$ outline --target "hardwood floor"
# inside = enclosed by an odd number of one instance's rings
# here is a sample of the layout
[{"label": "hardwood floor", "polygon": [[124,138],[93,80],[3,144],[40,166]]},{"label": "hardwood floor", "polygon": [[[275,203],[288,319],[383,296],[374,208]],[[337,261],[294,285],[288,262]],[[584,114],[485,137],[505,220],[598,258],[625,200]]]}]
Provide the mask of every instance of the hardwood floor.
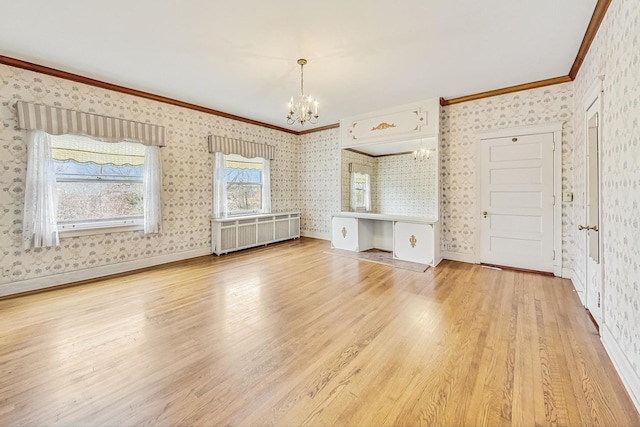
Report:
[{"label": "hardwood floor", "polygon": [[0,301],[0,425],[483,425],[490,426],[513,425],[640,425],[640,420],[569,281],[521,272],[488,270],[477,265],[447,262],[421,273],[326,254],[329,242],[304,239],[220,257],[204,257],[80,286]]}]

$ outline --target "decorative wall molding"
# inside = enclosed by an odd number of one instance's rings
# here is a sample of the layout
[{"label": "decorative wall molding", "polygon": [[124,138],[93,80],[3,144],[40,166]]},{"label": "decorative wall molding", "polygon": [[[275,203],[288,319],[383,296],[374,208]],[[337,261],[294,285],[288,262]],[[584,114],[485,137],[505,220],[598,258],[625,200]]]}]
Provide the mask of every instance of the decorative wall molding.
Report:
[{"label": "decorative wall molding", "polygon": [[0,297],[34,291],[68,284],[81,281],[100,278],[106,276],[133,271],[162,264],[183,260],[202,256],[211,255],[211,247],[207,247],[199,249],[147,258],[73,271],[71,272],[8,283],[0,286]]},{"label": "decorative wall molding", "polygon": [[190,103],[134,89],[106,82],[72,73],[37,64],[6,56],[0,55],[0,64],[3,64],[36,72],[92,86],[114,91],[181,107],[242,122],[297,135],[300,135],[297,131],[246,118]]},{"label": "decorative wall molding", "polygon": [[448,99],[441,98],[440,104],[443,106],[451,105],[501,95],[507,94],[553,85],[570,82],[573,80],[568,76],[557,77],[508,87],[478,93],[460,97]]},{"label": "decorative wall molding", "polygon": [[600,330],[602,343],[627,391],[638,412],[640,412],[640,376],[636,373],[622,348],[619,345],[615,337],[609,329],[609,325],[602,325]]}]

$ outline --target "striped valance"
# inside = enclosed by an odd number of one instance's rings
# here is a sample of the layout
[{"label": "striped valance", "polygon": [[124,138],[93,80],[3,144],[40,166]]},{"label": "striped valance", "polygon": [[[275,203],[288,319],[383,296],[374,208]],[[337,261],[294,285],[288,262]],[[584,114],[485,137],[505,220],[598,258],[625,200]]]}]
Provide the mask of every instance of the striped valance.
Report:
[{"label": "striped valance", "polygon": [[148,146],[165,146],[165,136],[164,127],[155,125],[71,110],[18,101],[16,106],[19,128],[29,130],[40,130],[52,135],[72,134],[89,136],[101,140],[113,142],[122,141],[138,142]]},{"label": "striped valance", "polygon": [[247,158],[253,158],[258,157],[268,159],[275,159],[275,147],[270,145],[244,141],[239,139],[219,136],[209,135],[208,139],[209,147],[209,151],[213,153],[218,152],[225,154],[237,154]]}]

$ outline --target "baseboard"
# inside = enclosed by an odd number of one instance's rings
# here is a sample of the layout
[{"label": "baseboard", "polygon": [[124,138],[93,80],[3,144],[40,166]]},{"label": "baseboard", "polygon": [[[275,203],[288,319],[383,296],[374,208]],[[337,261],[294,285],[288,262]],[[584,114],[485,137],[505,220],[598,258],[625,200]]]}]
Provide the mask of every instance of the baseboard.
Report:
[{"label": "baseboard", "polygon": [[604,347],[607,352],[627,391],[638,412],[640,413],[640,377],[634,369],[621,348],[610,331],[607,325],[603,325],[601,329],[601,339]]},{"label": "baseboard", "polygon": [[53,287],[75,282],[92,279],[125,272],[167,263],[201,256],[210,255],[212,252],[210,247],[193,250],[163,255],[155,257],[136,260],[109,265],[101,266],[64,273],[31,279],[0,285],[0,297]]},{"label": "baseboard", "polygon": [[311,232],[307,231],[301,230],[301,236],[330,241],[331,239],[331,234]]},{"label": "baseboard", "polygon": [[442,259],[445,259],[455,261],[470,263],[477,264],[474,255],[470,254],[464,254],[453,252],[446,251],[442,251],[441,254]]},{"label": "baseboard", "polygon": [[567,268],[562,268],[562,278],[570,279],[573,285],[574,289],[578,296],[583,306],[587,305],[586,304],[584,284],[573,269]]}]

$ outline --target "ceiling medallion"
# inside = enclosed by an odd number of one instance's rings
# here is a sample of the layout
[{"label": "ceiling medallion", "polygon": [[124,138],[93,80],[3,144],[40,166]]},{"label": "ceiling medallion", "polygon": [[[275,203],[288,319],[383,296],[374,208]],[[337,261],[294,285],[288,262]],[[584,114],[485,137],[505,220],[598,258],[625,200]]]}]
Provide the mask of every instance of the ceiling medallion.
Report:
[{"label": "ceiling medallion", "polygon": [[307,122],[315,125],[318,121],[318,101],[309,96],[304,95],[304,83],[303,68],[307,63],[307,59],[300,59],[296,62],[301,66],[301,85],[300,96],[298,100],[294,102],[294,97],[292,96],[288,104],[287,124],[292,125],[296,123],[303,125]]}]

